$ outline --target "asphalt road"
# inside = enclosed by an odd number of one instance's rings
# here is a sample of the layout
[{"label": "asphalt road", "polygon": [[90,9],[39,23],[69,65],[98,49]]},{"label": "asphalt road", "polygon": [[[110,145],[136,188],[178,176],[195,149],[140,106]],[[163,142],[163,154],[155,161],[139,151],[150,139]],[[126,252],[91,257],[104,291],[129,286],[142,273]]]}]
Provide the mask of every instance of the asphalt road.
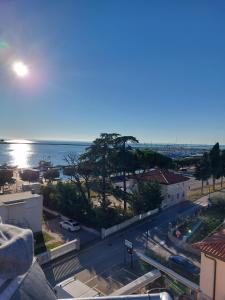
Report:
[{"label": "asphalt road", "polygon": [[[67,255],[56,260],[44,266],[43,269],[48,280],[53,287],[58,283],[68,278],[77,275],[81,281],[87,282],[107,270],[111,270],[115,265],[120,265],[124,262],[125,254],[124,240],[127,239],[133,242],[134,247],[136,250],[143,251],[146,246],[146,231],[150,230],[153,235],[158,237],[158,242],[166,251],[167,245],[166,236],[168,223],[176,220],[179,216],[190,213],[190,211],[196,210],[200,206],[196,203],[188,202],[184,202],[168,209],[158,214],[147,219],[140,224],[135,225],[104,240],[96,242],[87,248],[82,250],[79,252],[72,252]],[[154,246],[155,241],[152,240],[153,246]],[[169,251],[172,250],[168,246]]]}]

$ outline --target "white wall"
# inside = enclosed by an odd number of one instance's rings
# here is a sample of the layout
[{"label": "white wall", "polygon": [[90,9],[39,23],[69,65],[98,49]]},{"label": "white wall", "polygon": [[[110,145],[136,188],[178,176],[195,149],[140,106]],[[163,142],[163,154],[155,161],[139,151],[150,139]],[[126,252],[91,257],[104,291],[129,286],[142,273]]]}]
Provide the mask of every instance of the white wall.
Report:
[{"label": "white wall", "polygon": [[[30,194],[30,198],[27,197],[24,199],[21,198],[19,202],[15,203],[10,203],[10,201],[9,200],[7,204],[1,203],[0,204],[0,215],[2,218],[3,223],[8,221],[6,220],[12,220],[11,224],[17,225],[19,226],[23,224],[28,226],[33,232],[37,232],[41,231],[42,227],[42,216],[43,204],[43,200],[41,195],[34,195]],[[12,199],[10,200],[13,200],[13,195],[12,193]]]},{"label": "white wall", "polygon": [[184,182],[168,185],[161,185],[162,189],[162,192],[164,199],[162,202],[162,208],[170,207],[171,206],[181,202],[187,200],[187,194],[189,186],[189,182],[187,181],[185,182]]},{"label": "white wall", "polygon": [[77,250],[79,251],[80,249],[80,240],[78,239],[74,239],[74,240],[59,246],[55,248],[40,254],[36,256],[38,261],[40,265],[42,265],[48,262],[66,254],[72,251]]},{"label": "white wall", "polygon": [[106,229],[105,228],[101,228],[101,238],[103,239],[123,229],[128,227],[133,224],[146,218],[157,213],[158,211],[158,209],[153,209],[155,210],[148,211],[148,212],[137,215],[119,224],[118,224]]}]

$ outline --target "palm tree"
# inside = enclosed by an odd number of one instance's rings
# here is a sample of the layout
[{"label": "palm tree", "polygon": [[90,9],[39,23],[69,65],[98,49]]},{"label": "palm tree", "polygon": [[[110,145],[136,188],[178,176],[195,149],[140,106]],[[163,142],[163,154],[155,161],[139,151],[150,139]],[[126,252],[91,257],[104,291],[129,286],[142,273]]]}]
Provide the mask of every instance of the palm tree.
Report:
[{"label": "palm tree", "polygon": [[119,167],[122,171],[123,177],[123,182],[124,200],[124,212],[126,212],[127,207],[126,190],[127,192],[126,179],[126,174],[128,167],[129,161],[128,161],[130,156],[127,147],[127,143],[139,143],[139,142],[135,137],[131,136],[118,136],[115,140],[115,144],[118,149]]}]

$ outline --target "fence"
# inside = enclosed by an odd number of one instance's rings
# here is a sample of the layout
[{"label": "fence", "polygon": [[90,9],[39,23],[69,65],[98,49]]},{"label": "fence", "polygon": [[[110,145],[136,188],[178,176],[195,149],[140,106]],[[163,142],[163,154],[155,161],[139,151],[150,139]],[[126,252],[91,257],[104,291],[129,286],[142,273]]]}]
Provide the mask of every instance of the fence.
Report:
[{"label": "fence", "polygon": [[116,232],[126,228],[135,223],[139,221],[143,220],[148,217],[157,213],[158,211],[158,209],[154,209],[156,210],[149,211],[145,213],[135,216],[130,219],[106,229],[105,228],[101,228],[101,238],[103,239],[110,235],[111,235]]},{"label": "fence", "polygon": [[70,252],[75,250],[79,250],[80,248],[80,241],[77,239],[74,240],[69,242],[63,245],[57,247],[53,249],[37,255],[37,259],[40,265],[46,264],[46,263]]}]

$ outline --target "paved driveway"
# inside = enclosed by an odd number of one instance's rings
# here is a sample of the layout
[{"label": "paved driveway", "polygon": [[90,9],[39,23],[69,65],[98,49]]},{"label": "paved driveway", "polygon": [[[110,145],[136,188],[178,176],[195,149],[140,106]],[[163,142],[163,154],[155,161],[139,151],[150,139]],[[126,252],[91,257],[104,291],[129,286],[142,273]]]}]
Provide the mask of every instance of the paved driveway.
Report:
[{"label": "paved driveway", "polygon": [[56,235],[58,235],[60,239],[64,240],[66,242],[79,238],[81,247],[92,241],[97,239],[98,237],[97,235],[83,228],[81,228],[81,230],[77,232],[71,232],[67,230],[61,228],[59,224],[62,220],[61,217],[55,217],[45,222],[45,226],[48,232],[49,231],[50,231]]}]

